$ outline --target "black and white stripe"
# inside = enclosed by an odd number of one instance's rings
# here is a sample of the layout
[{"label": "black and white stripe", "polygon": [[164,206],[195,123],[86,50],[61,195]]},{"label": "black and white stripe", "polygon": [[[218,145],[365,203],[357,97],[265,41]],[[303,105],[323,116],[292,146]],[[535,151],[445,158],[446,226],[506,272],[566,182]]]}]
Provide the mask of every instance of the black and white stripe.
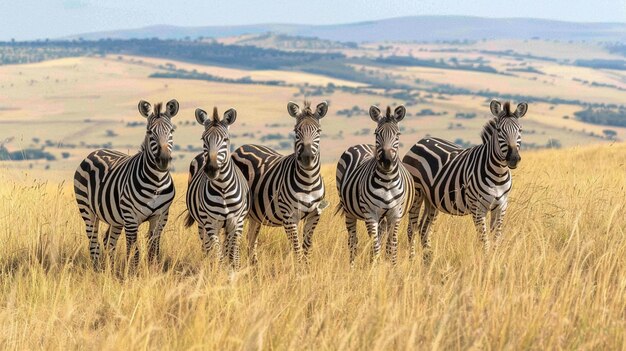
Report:
[{"label": "black and white stripe", "polygon": [[[186,199],[188,214],[186,226],[191,226],[195,220],[198,224],[198,231],[205,252],[209,253],[215,248],[220,257],[228,257],[231,266],[234,270],[238,270],[240,266],[239,244],[245,218],[249,210],[248,189],[248,184],[241,172],[233,163],[230,156],[229,126],[233,124],[236,118],[236,111],[232,109],[227,110],[220,121],[217,110],[214,108],[212,118],[208,117],[205,111],[196,109],[196,120],[205,127],[202,137],[204,148],[203,153],[197,155],[191,163],[189,173],[189,181]],[[222,253],[220,247],[219,232],[221,228],[225,230],[224,252]]]},{"label": "black and white stripe", "polygon": [[[482,145],[464,149],[448,141],[437,138],[425,138],[417,142],[404,157],[403,162],[413,176],[416,189],[416,200],[410,212],[410,222],[407,230],[411,255],[414,256],[414,231],[419,228],[426,263],[430,261],[431,250],[429,230],[439,211],[454,215],[472,215],[476,227],[485,249],[489,250],[490,242],[486,226],[486,214],[491,212],[490,230],[495,232],[495,240],[497,245],[501,237],[502,224],[508,203],[507,198],[512,185],[510,170],[516,168],[521,159],[519,152],[521,141],[521,128],[518,119],[524,116],[528,108],[526,103],[519,104],[514,112],[507,101],[503,106],[495,99],[490,106],[491,111],[495,118],[485,125],[482,135]],[[419,212],[423,202],[425,207],[422,219],[418,222]]]},{"label": "black and white stripe", "polygon": [[[297,262],[301,260],[301,249],[306,259],[312,246],[312,237],[320,216],[325,192],[324,185],[320,172],[320,155],[319,144],[321,130],[319,120],[327,114],[328,106],[326,102],[321,102],[313,111],[307,101],[302,109],[291,101],[288,105],[288,113],[296,119],[294,153],[287,156],[281,155],[268,147],[255,145],[245,145],[237,149],[233,154],[233,160],[246,178],[251,192],[251,208],[249,214],[248,238],[250,246],[250,257],[252,264],[257,262],[256,248],[260,225],[283,226],[293,247]],[[305,222],[302,249],[298,234],[297,225],[303,218]]]},{"label": "black and white stripe", "polygon": [[393,264],[397,261],[397,236],[399,221],[406,212],[413,201],[414,189],[411,176],[399,160],[398,152],[399,144],[399,131],[398,122],[402,120],[406,113],[404,106],[397,107],[392,115],[390,107],[384,117],[376,106],[371,106],[370,111],[370,117],[378,124],[375,132],[376,140],[376,145],[357,145],[349,148],[342,155],[337,165],[336,182],[341,203],[340,208],[345,216],[345,221],[349,236],[350,264],[353,264],[356,256],[358,240],[356,229],[357,220],[364,220],[372,243],[372,260],[376,259],[379,254],[384,233],[388,235],[386,251]]},{"label": "black and white stripe", "polygon": [[94,151],[81,162],[74,175],[74,189],[80,213],[85,222],[91,258],[95,266],[99,264],[100,252],[98,229],[100,220],[110,225],[104,240],[104,244],[108,252],[112,253],[122,229],[126,232],[128,257],[132,259],[131,263],[134,267],[138,261],[139,253],[136,246],[137,231],[140,224],[149,220],[149,258],[157,258],[159,251],[160,236],[167,221],[169,207],[175,194],[175,190],[169,170],[173,145],[172,134],[174,128],[171,119],[178,113],[179,105],[176,100],[170,100],[163,111],[160,103],[155,105],[154,110],[150,113],[151,105],[141,100],[138,107],[141,114],[147,118],[147,130],[139,153],[131,156],[114,150],[103,149]]}]

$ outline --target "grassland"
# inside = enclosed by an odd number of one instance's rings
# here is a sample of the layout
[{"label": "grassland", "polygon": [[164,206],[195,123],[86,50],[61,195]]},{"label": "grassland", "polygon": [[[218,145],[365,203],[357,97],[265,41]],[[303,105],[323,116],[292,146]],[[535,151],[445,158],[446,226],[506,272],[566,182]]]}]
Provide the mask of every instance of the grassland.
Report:
[{"label": "grassland", "polygon": [[[198,107],[235,107],[240,115],[233,129],[235,144],[263,142],[273,147],[281,146],[281,152],[290,152],[292,121],[284,111],[288,100],[302,101],[306,95],[313,103],[323,99],[330,102],[330,113],[322,122],[324,142],[323,162],[333,162],[349,144],[371,142],[372,123],[365,113],[348,118],[337,112],[357,107],[364,110],[373,103],[382,105],[408,103],[403,97],[393,97],[394,91],[376,90],[367,92],[351,90],[364,84],[315,74],[284,70],[250,70],[228,67],[208,66],[163,59],[113,55],[115,56],[65,58],[32,64],[0,66],[0,142],[10,151],[42,148],[56,156],[56,160],[0,161],[11,168],[65,172],[69,174],[80,160],[93,149],[106,144],[116,149],[131,152],[136,151],[142,138],[142,119],[135,110],[139,98],[154,102],[177,98],[181,103],[181,112],[176,118],[178,129],[175,140],[180,149],[174,163],[177,170],[185,170],[199,143],[192,110]],[[360,54],[413,54],[426,59],[449,59],[455,55],[463,59],[477,59],[481,57],[500,71],[525,64],[544,70],[549,74],[516,73],[516,77],[490,73],[418,67],[391,67],[355,66],[383,75],[388,74],[407,84],[420,80],[413,92],[417,94],[415,104],[408,107],[409,116],[404,122],[402,151],[406,151],[414,142],[426,135],[478,144],[481,127],[489,116],[487,98],[483,96],[428,92],[428,86],[449,84],[453,87],[511,94],[525,93],[529,95],[621,104],[623,91],[606,87],[594,87],[572,80],[576,78],[625,88],[623,72],[585,68],[532,59],[521,62],[512,58],[483,54],[479,51],[490,47],[470,46],[459,53],[440,52],[446,45],[430,46],[405,46],[398,44],[379,53],[370,47],[358,48]],[[533,102],[524,122],[524,146],[544,147],[552,145],[575,146],[609,141],[601,135],[610,128],[619,140],[626,138],[626,128],[601,126],[574,120],[573,113],[582,109],[580,105]],[[177,79],[148,78],[154,72],[166,72],[165,66],[205,73],[227,79],[250,77],[255,80],[279,79],[289,86],[274,86]],[[316,89],[324,88],[330,83],[340,88],[312,95]],[[473,113],[478,117],[471,119],[455,119],[456,113]],[[424,109],[435,111],[438,115],[415,116]],[[279,135],[280,140],[261,141],[270,134]],[[531,54],[540,55],[541,51],[537,49]]]},{"label": "grassland", "polygon": [[[347,236],[342,219],[324,211],[316,236],[311,264],[307,269],[295,270],[284,233],[278,229],[264,228],[261,233],[260,264],[256,269],[245,265],[232,281],[227,272],[203,257],[196,232],[182,225],[186,174],[175,175],[178,192],[162,243],[162,264],[149,266],[142,263],[136,276],[112,271],[97,273],[91,270],[83,227],[68,182],[41,182],[16,170],[0,171],[0,248],[0,349],[436,349],[624,349],[626,343],[626,144],[527,152],[515,174],[503,244],[496,252],[484,257],[470,218],[440,216],[433,230],[434,263],[429,268],[407,260],[406,236],[401,233],[399,265],[393,268],[385,261],[370,267],[363,225],[360,229],[361,254],[354,270],[347,266]],[[332,165],[324,168],[329,201],[337,204]]]}]

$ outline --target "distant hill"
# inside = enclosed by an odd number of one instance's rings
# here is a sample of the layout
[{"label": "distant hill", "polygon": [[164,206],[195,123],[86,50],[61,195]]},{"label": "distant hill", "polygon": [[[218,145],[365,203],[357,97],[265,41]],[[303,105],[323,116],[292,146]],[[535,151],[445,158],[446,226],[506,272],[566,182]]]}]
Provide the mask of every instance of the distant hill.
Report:
[{"label": "distant hill", "polygon": [[70,38],[83,38],[87,40],[94,40],[106,38],[126,39],[135,38],[151,38],[174,39],[206,37],[224,37],[248,34],[275,33],[306,37],[317,37],[323,39],[344,42],[411,41],[506,39],[529,39],[538,38],[556,40],[572,40],[576,41],[587,40],[626,42],[626,23],[581,23],[525,18],[487,18],[463,16],[413,16],[347,24],[326,25],[267,24],[232,26],[182,27],[165,25],[153,26],[135,29],[80,34]]}]

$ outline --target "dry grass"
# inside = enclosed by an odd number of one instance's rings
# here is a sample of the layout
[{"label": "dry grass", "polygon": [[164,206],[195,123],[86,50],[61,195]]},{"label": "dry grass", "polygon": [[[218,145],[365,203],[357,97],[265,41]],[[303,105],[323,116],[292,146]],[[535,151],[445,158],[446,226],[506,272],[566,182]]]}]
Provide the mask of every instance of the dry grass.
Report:
[{"label": "dry grass", "polygon": [[[0,347],[4,349],[63,349],[68,348],[129,349],[409,349],[624,349],[626,339],[626,144],[523,154],[524,160],[514,175],[514,188],[502,247],[490,256],[484,257],[470,219],[440,216],[433,232],[434,261],[429,268],[407,260],[406,239],[403,229],[399,265],[394,268],[384,261],[372,268],[368,263],[367,248],[360,244],[361,259],[354,270],[347,269],[347,235],[341,219],[325,211],[317,232],[311,266],[302,272],[294,269],[284,233],[277,229],[264,229],[261,234],[260,264],[256,270],[245,265],[233,282],[225,271],[203,258],[196,232],[182,228],[182,219],[175,218],[184,209],[185,174],[176,176],[179,192],[163,241],[163,266],[142,266],[136,277],[112,272],[96,273],[90,268],[86,241],[69,184],[40,183],[16,178],[13,172],[0,172],[0,248]],[[330,202],[337,203],[332,166],[326,169]],[[360,242],[366,242],[361,225]]]}]

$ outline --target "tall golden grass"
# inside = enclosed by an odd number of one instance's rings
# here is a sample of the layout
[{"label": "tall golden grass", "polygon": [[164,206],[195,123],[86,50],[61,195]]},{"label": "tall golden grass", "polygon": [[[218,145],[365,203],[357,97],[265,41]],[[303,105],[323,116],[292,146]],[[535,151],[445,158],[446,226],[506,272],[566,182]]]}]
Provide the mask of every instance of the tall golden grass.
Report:
[{"label": "tall golden grass", "polygon": [[[348,268],[347,234],[342,219],[326,210],[315,235],[313,259],[308,269],[295,269],[287,241],[282,229],[264,228],[261,233],[259,265],[255,270],[246,264],[233,280],[225,269],[204,258],[196,231],[185,229],[178,215],[183,212],[186,174],[176,175],[178,193],[162,243],[162,265],[147,265],[144,257],[137,273],[129,276],[115,271],[95,272],[91,269],[83,225],[74,202],[71,182],[60,184],[14,178],[15,172],[2,172],[0,191],[0,348],[11,349],[327,349],[624,349],[626,344],[626,144],[525,153],[515,176],[502,247],[485,257],[470,218],[440,215],[433,231],[433,265],[424,268],[420,260],[409,262],[404,223],[402,227],[398,267],[392,267],[385,261],[370,267],[364,226],[360,223],[360,258],[354,270]],[[325,168],[330,203],[337,204],[332,166]],[[120,261],[125,250],[123,239],[117,254]]]}]

